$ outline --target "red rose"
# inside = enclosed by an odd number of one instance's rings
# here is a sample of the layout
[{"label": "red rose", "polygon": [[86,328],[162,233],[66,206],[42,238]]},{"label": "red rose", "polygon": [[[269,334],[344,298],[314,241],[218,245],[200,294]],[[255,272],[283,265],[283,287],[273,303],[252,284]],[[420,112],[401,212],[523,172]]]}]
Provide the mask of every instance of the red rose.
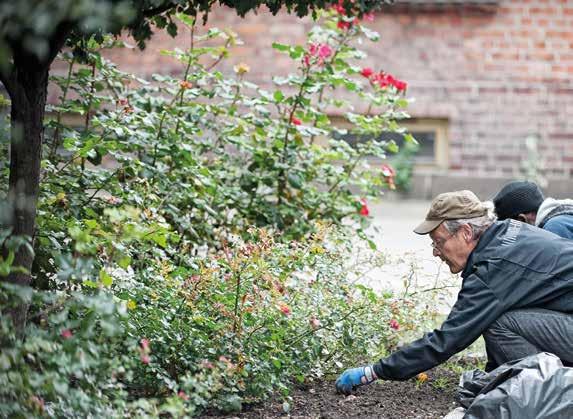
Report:
[{"label": "red rose", "polygon": [[361,203],[361,207],[359,211],[359,214],[363,216],[368,216],[369,214],[369,208],[368,208],[366,199],[362,198],[360,201]]},{"label": "red rose", "polygon": [[395,330],[399,330],[400,326],[400,324],[395,319],[391,319],[389,323],[390,327]]},{"label": "red rose", "polygon": [[394,86],[395,86],[397,90],[401,91],[405,91],[407,88],[407,83],[403,81],[398,80],[394,80]]},{"label": "red rose", "polygon": [[376,74],[375,81],[379,83],[378,84],[380,88],[384,88],[388,86],[390,83],[390,81],[388,75],[383,72],[380,72],[377,76]]},{"label": "red rose", "polygon": [[368,67],[366,67],[361,70],[361,75],[367,78],[370,78],[374,73],[373,69]]},{"label": "red rose", "polygon": [[341,15],[345,15],[346,13],[346,11],[343,5],[343,0],[340,0],[337,4],[332,7],[337,13]]},{"label": "red rose", "polygon": [[69,339],[73,336],[73,332],[69,329],[65,329],[61,331],[61,337],[65,340]]},{"label": "red rose", "polygon": [[301,120],[293,116],[291,119],[291,123],[294,125],[300,125],[302,124]]}]

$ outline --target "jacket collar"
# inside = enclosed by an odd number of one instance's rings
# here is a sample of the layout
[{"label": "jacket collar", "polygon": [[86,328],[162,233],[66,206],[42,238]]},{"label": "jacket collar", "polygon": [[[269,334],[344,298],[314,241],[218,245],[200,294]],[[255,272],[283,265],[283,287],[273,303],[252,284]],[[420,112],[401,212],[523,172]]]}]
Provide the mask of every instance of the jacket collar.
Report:
[{"label": "jacket collar", "polygon": [[497,234],[497,232],[500,228],[502,224],[507,222],[495,222],[487,228],[481,236],[476,246],[473,250],[468,257],[465,267],[460,276],[464,279],[472,273],[474,269],[474,265],[477,261],[478,256],[480,252],[484,249],[493,241]]}]

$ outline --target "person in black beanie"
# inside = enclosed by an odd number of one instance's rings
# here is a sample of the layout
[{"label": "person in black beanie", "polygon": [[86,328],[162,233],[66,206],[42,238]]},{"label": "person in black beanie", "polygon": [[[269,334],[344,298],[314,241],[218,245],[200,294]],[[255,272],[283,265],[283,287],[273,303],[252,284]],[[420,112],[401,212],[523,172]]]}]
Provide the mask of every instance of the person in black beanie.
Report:
[{"label": "person in black beanie", "polygon": [[569,199],[563,200],[556,200],[552,198],[544,198],[543,194],[537,184],[527,181],[512,181],[504,186],[496,195],[493,200],[496,214],[499,220],[504,220],[509,218],[518,220],[547,230],[567,239],[573,239],[573,200]]}]

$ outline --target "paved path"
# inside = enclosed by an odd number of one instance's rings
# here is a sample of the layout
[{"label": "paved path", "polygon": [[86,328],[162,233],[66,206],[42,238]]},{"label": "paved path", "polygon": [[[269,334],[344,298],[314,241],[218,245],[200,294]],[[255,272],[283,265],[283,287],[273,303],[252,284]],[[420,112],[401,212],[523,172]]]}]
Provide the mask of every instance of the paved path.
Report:
[{"label": "paved path", "polygon": [[[388,256],[388,260],[385,264],[370,272],[363,281],[374,288],[379,289],[390,288],[397,291],[404,290],[405,282],[409,277],[413,285],[424,288],[430,288],[435,286],[448,285],[459,287],[460,281],[458,277],[451,274],[447,265],[437,258],[433,257],[429,237],[416,234],[412,231],[424,218],[430,204],[430,201],[396,200],[383,200],[379,203],[369,205],[370,213],[374,218],[371,232],[379,249]],[[449,296],[439,303],[440,311],[447,312],[455,300],[458,288],[452,288]]]}]

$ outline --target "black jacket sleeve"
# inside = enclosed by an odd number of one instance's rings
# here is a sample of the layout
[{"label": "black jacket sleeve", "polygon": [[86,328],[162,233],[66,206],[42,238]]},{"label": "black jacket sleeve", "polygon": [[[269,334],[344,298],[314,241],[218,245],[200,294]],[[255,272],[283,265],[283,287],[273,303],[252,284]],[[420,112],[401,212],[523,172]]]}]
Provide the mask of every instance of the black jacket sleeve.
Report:
[{"label": "black jacket sleeve", "polygon": [[492,290],[481,279],[478,272],[474,272],[464,279],[458,298],[448,317],[441,328],[428,333],[423,337],[413,342],[375,364],[374,369],[379,378],[391,380],[406,380],[443,362],[475,341],[505,310],[503,305]]}]

